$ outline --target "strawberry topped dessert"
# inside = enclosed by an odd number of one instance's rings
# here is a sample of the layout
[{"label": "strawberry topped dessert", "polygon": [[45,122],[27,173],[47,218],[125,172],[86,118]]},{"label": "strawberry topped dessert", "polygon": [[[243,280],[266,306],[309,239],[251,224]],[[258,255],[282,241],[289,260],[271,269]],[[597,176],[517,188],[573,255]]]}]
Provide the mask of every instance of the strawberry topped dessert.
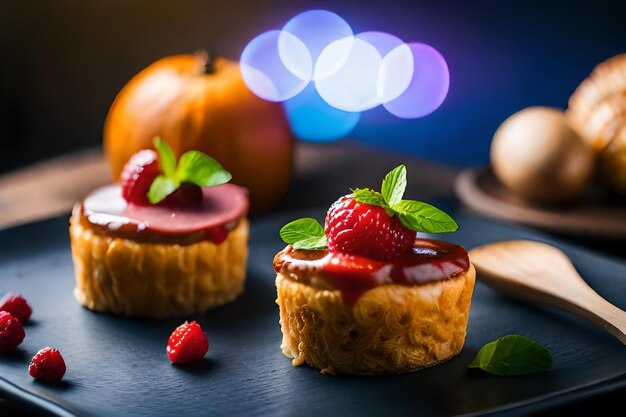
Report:
[{"label": "strawberry topped dessert", "polygon": [[383,181],[381,192],[357,188],[352,194],[340,198],[329,208],[324,227],[312,218],[297,219],[281,229],[280,236],[288,246],[274,257],[281,327],[283,335],[282,350],[297,366],[306,363],[327,373],[362,374],[404,373],[439,363],[459,353],[464,344],[468,316],[475,279],[475,271],[464,248],[456,244],[419,237],[415,232],[436,233],[455,231],[458,226],[447,214],[426,203],[402,199],[406,186],[406,168],[401,165],[388,174]]},{"label": "strawberry topped dessert", "polygon": [[242,292],[247,254],[248,224],[246,217],[248,206],[248,190],[229,183],[231,176],[217,161],[198,151],[190,151],[183,154],[178,161],[166,143],[155,137],[155,150],[141,150],[128,161],[120,177],[120,183],[99,188],[75,205],[70,221],[70,234],[76,278],[75,296],[80,303],[91,310],[141,317],[158,318],[203,312],[231,301]]}]

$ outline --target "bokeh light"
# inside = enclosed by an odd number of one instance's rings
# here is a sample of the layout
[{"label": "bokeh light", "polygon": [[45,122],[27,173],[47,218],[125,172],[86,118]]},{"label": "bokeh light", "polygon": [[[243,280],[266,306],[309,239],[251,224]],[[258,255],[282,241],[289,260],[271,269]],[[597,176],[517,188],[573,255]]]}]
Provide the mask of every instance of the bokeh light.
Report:
[{"label": "bokeh light", "polygon": [[390,52],[397,47],[405,43],[399,38],[395,36],[385,32],[375,31],[368,31],[359,33],[356,37],[367,42],[377,49],[382,58]]},{"label": "bokeh light", "polygon": [[382,58],[378,79],[377,92],[380,104],[394,99],[401,95],[409,86],[413,73],[413,56],[409,47],[399,38],[395,36],[384,32],[373,31],[359,33],[356,37],[367,42],[377,49]]},{"label": "bokeh light", "polygon": [[287,70],[291,72],[293,75],[302,80],[311,80],[313,68],[313,62],[310,53],[302,41],[297,37],[287,32],[281,32],[278,37],[278,51],[280,60]]},{"label": "bokeh light", "polygon": [[318,141],[335,139],[348,133],[360,119],[360,113],[381,105],[394,116],[406,119],[426,116],[438,108],[447,96],[450,81],[447,63],[438,51],[428,45],[420,43],[407,44],[401,39],[388,33],[377,31],[367,31],[355,35],[348,23],[335,13],[323,10],[312,10],[297,15],[287,22],[281,30],[268,31],[254,38],[245,48],[241,57],[241,71],[246,84],[257,96],[270,101],[286,101],[285,106],[293,131],[300,139]]},{"label": "bokeh light", "polygon": [[[324,10],[311,10],[297,15],[287,22],[282,30],[282,35],[279,41],[279,45],[284,45],[283,38],[290,34],[299,39],[306,47],[312,62],[315,63],[322,52],[328,45],[337,40],[354,35],[352,29],[346,21],[338,15],[332,12]],[[286,62],[295,62],[297,58],[292,55],[292,50],[287,48],[279,47],[281,55]]]},{"label": "bokeh light", "polygon": [[393,100],[383,103],[384,107],[395,116],[406,119],[422,117],[431,113],[441,105],[445,98],[449,89],[449,73],[447,63],[441,54],[431,46],[420,43],[408,43],[413,56],[413,74],[410,85],[400,96]]},{"label": "bokeh light", "polygon": [[285,108],[291,128],[294,134],[298,139],[313,142],[327,142],[339,139],[351,132],[358,123],[361,117],[361,112],[346,112],[338,109],[331,106],[322,99],[315,88],[314,84],[310,84],[302,92],[284,103]]},{"label": "bokeh light", "polygon": [[[310,77],[302,78],[298,75],[306,74],[306,59],[309,55],[305,45],[302,41],[293,35],[276,30],[271,30],[256,37],[244,48],[240,60],[241,72],[245,83],[254,94],[268,101],[283,101],[295,96],[303,90],[310,81]],[[305,57],[303,61],[298,64],[300,71],[295,74],[283,63],[278,50],[278,38],[283,35],[283,45],[287,45],[293,57]],[[312,68],[312,63],[309,58],[309,64]],[[309,68],[308,74],[312,72]]]},{"label": "bokeh light", "polygon": [[402,44],[396,47],[383,57],[379,74],[378,83],[378,93],[381,103],[385,103],[395,99],[405,92],[411,83],[414,72],[414,60],[412,52],[408,45]]},{"label": "bokeh light", "polygon": [[[333,42],[324,49],[316,62],[314,71],[315,85],[319,94],[328,104],[341,110],[354,112],[367,110],[381,104],[378,95],[378,77],[382,60],[380,53],[369,43],[357,37],[348,37]],[[337,56],[342,54],[349,47],[349,51],[342,64],[335,72],[328,69],[335,68],[337,64]]]}]

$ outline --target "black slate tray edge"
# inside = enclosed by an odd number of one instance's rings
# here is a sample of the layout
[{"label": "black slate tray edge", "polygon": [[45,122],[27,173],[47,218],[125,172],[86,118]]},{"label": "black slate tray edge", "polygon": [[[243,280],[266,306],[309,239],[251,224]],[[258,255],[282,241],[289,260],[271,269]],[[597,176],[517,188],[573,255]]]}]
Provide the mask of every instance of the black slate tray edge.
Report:
[{"label": "black slate tray edge", "polygon": [[592,383],[568,390],[565,390],[536,397],[532,399],[515,403],[510,403],[505,406],[475,413],[464,414],[457,417],[485,417],[489,416],[510,417],[523,415],[527,415],[537,412],[545,412],[551,409],[565,404],[569,402],[579,401],[599,395],[610,393],[626,386],[626,372],[620,376],[608,381],[600,383]]},{"label": "black slate tray edge", "polygon": [[76,415],[63,407],[43,397],[26,391],[18,387],[1,377],[0,378],[0,392],[5,399],[18,403],[25,409],[42,416],[51,416],[68,417]]}]

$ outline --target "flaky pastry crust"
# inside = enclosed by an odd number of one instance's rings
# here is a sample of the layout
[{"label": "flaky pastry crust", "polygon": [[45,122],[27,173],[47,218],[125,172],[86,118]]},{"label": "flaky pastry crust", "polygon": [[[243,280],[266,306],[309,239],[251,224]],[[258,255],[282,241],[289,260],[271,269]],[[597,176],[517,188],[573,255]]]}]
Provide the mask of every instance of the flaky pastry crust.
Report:
[{"label": "flaky pastry crust", "polygon": [[135,317],[158,318],[201,313],[232,301],[243,291],[247,254],[247,244],[249,228],[248,221],[243,217],[221,245],[203,241],[187,245],[146,243],[101,234],[89,227],[81,224],[79,210],[74,210],[70,223],[71,246],[76,278],[75,296],[79,303],[91,310]]},{"label": "flaky pastry crust", "polygon": [[571,122],[580,131],[587,142],[592,145],[599,155],[599,169],[601,177],[617,194],[626,195],[626,54],[621,54],[613,57],[601,63],[595,67],[589,77],[584,80],[570,98],[567,114]]},{"label": "flaky pastry crust", "polygon": [[408,372],[440,363],[459,353],[463,346],[466,334],[466,328],[475,279],[475,270],[471,263],[468,270],[452,278],[419,285],[382,285],[366,292],[353,306],[345,304],[339,291],[319,289],[296,281],[278,272],[276,280],[281,329],[283,334],[282,351],[297,366],[307,363],[325,373],[336,374],[391,374]]}]

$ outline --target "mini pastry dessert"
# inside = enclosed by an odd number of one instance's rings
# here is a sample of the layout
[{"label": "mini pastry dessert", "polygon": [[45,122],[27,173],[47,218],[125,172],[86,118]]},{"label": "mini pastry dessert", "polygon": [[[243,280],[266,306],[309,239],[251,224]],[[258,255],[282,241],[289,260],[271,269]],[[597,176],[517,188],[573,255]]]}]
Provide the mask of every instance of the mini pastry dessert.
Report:
[{"label": "mini pastry dessert", "polygon": [[400,166],[386,176],[380,193],[369,189],[356,189],[353,194],[342,197],[329,208],[324,228],[313,219],[299,219],[281,228],[280,236],[289,245],[276,255],[274,261],[282,334],[281,350],[297,366],[307,363],[326,374],[384,374],[408,372],[440,363],[459,353],[464,344],[467,322],[475,279],[475,271],[464,248],[451,243],[416,237],[416,232],[449,232],[457,229],[457,225],[448,215],[428,204],[402,199],[406,183],[406,168]]},{"label": "mini pastry dessert", "polygon": [[248,205],[248,190],[228,183],[232,177],[218,162],[197,150],[184,153],[178,162],[165,142],[156,137],[155,146],[158,152],[143,150],[133,156],[125,166],[120,185],[109,185],[96,190],[75,205],[70,221],[70,236],[76,279],[75,295],[80,304],[92,310],[136,317],[159,318],[203,312],[234,300],[243,290],[247,253],[248,223],[246,216]]}]

